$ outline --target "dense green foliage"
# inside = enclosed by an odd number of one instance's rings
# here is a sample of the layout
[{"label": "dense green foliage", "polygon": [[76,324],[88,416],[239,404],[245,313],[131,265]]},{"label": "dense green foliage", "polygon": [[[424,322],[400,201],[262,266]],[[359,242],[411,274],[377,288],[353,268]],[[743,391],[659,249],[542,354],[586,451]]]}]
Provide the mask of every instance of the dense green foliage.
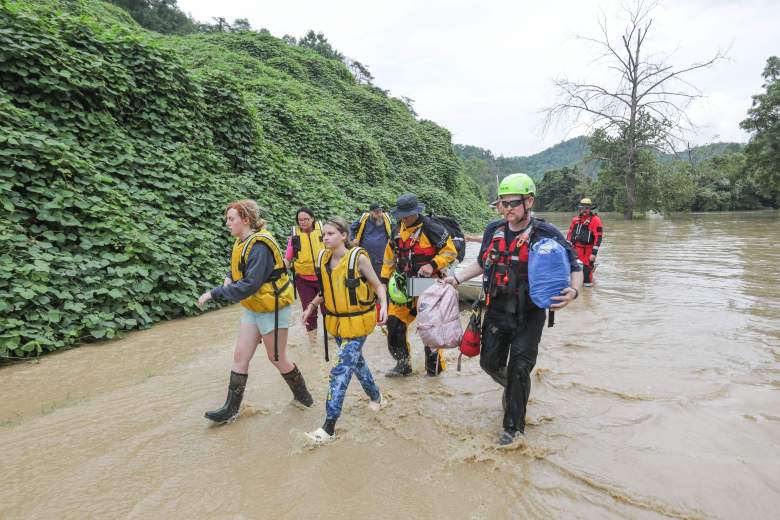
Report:
[{"label": "dense green foliage", "polygon": [[768,59],[763,75],[765,92],[757,95],[753,96],[753,105],[748,112],[748,116],[741,124],[742,128],[753,133],[746,150],[746,154],[752,178],[756,183],[762,197],[774,200],[775,205],[780,205],[780,58],[773,56]]},{"label": "dense green foliage", "polygon": [[126,10],[139,25],[150,30],[165,34],[186,34],[194,32],[198,29],[198,24],[178,8],[176,0],[105,0]]},{"label": "dense green foliage", "polygon": [[[771,205],[771,201],[759,196],[756,184],[747,173],[743,145],[724,143],[694,149],[676,157],[660,156],[649,149],[640,149],[636,156],[636,193],[635,209],[642,212],[652,210],[657,212],[743,210],[757,209]],[[592,196],[599,204],[603,211],[625,211],[626,205],[623,172],[625,168],[621,161],[625,161],[624,144],[619,140],[597,131],[590,139],[593,154],[606,159],[596,181],[592,187]]]},{"label": "dense green foliage", "polygon": [[227,201],[247,197],[257,199],[277,236],[290,227],[296,206],[307,204],[321,216],[338,213],[348,218],[374,200],[388,205],[402,192],[414,190],[433,211],[458,217],[466,228],[475,229],[490,217],[474,182],[461,175],[448,131],[428,121],[418,121],[401,100],[393,99],[376,87],[358,84],[345,65],[304,47],[292,46],[261,31],[165,37],[139,29],[121,10],[100,1],[58,2],[11,1],[0,4],[0,315],[0,356],[28,356],[146,326],[160,320],[195,313],[195,297],[222,279],[230,243],[221,215]]},{"label": "dense green foliage", "polygon": [[176,34],[181,35],[202,32],[206,33],[215,32],[240,32],[252,30],[249,20],[245,18],[234,19],[232,23],[221,17],[214,18],[212,23],[198,21],[181,11],[177,4],[177,0],[103,0],[123,8],[141,27],[163,34]]},{"label": "dense green foliage", "polygon": [[572,168],[565,167],[559,170],[548,171],[540,182],[537,182],[537,193],[534,208],[539,211],[569,211],[575,209],[582,198],[594,196],[592,187],[593,181],[590,177],[581,173],[576,167]]},{"label": "dense green foliage", "polygon": [[289,44],[308,48],[327,58],[335,59],[340,61],[344,61],[344,55],[334,48],[322,32],[316,33],[312,30],[308,30],[307,34],[297,39],[286,34],[282,39]]}]

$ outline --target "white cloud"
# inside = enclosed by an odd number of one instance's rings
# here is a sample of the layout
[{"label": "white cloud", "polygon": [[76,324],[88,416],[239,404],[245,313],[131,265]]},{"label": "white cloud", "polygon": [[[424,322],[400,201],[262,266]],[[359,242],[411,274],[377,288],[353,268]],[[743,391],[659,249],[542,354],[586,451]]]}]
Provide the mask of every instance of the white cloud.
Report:
[{"label": "white cloud", "polygon": [[[542,136],[540,110],[555,100],[550,80],[561,75],[609,82],[609,77],[592,60],[592,50],[574,35],[598,35],[597,18],[602,9],[617,32],[621,26],[616,20],[619,1],[553,0],[542,2],[511,0],[484,2],[457,0],[374,2],[351,0],[327,2],[315,1],[261,2],[246,0],[178,0],[179,6],[199,20],[248,18],[254,28],[267,28],[273,35],[301,35],[310,29],[324,32],[334,46],[346,55],[368,65],[378,85],[395,95],[413,98],[419,116],[433,120],[452,131],[454,141],[489,148],[497,154],[524,155],[535,153],[567,136],[564,128]],[[715,139],[743,141],[748,137],[737,127],[750,105],[750,96],[760,91],[762,69],[769,55],[777,54],[777,28],[780,24],[780,2],[769,0],[690,0],[664,3],[655,11],[651,47],[661,53],[677,50],[670,61],[681,65],[708,57],[717,50],[729,48],[729,60],[689,78],[709,97],[693,104],[689,113],[701,130],[693,141],[703,143]]]}]

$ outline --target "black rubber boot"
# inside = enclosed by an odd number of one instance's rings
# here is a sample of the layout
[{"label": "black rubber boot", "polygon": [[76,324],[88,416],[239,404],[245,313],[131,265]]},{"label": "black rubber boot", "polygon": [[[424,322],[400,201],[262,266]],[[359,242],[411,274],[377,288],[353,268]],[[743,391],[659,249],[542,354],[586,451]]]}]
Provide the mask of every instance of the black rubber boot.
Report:
[{"label": "black rubber boot", "polygon": [[223,424],[232,422],[237,418],[243,397],[248,375],[249,374],[241,374],[231,371],[229,387],[227,397],[224,405],[219,409],[205,413],[206,418],[217,423]]},{"label": "black rubber boot", "polygon": [[410,364],[408,359],[402,359],[398,360],[396,366],[390,370],[384,375],[387,377],[406,377],[412,375],[412,368]]},{"label": "black rubber boot", "polygon": [[504,430],[500,436],[498,442],[498,446],[507,446],[513,444],[516,440],[525,438],[523,432],[516,431],[510,430]]},{"label": "black rubber boot", "polygon": [[425,355],[426,374],[430,377],[435,377],[445,370],[445,364],[437,349],[432,349],[426,346],[424,349]]},{"label": "black rubber boot", "polygon": [[293,370],[285,374],[281,375],[287,383],[291,390],[295,401],[306,407],[310,407],[313,403],[313,399],[306,386],[305,381],[300,371],[295,364]]}]

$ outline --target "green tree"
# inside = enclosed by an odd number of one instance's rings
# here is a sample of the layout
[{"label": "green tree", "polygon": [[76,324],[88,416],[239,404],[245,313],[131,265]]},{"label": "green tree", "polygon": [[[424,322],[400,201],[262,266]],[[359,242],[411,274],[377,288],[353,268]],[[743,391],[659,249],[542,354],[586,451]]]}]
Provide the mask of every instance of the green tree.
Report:
[{"label": "green tree", "polygon": [[581,173],[576,167],[572,168],[565,167],[561,169],[546,172],[542,180],[537,183],[537,190],[535,208],[541,211],[570,211],[577,208],[579,200],[586,196],[593,198],[592,189],[592,179]]},{"label": "green tree", "polygon": [[374,78],[370,72],[367,65],[365,65],[358,61],[349,59],[347,62],[348,67],[359,84],[372,85]]},{"label": "green tree", "polygon": [[[658,124],[648,117],[639,117],[633,132],[633,138],[638,140],[636,151],[630,155],[625,151],[631,146],[626,132],[614,136],[603,129],[596,129],[589,139],[592,160],[600,160],[601,166],[595,186],[596,198],[600,203],[603,211],[620,211],[625,215],[630,214],[633,218],[633,211],[663,210],[662,205],[659,201],[658,178],[660,173],[659,166],[651,144],[638,145],[638,143],[653,143],[657,139]],[[632,190],[626,189],[626,174],[629,170],[633,171]]]},{"label": "green tree", "polygon": [[692,209],[697,190],[693,174],[693,169],[690,163],[679,161],[658,165],[657,174],[649,179],[654,185],[652,189],[656,201],[654,209],[663,213],[684,212]]},{"label": "green tree", "polygon": [[110,2],[125,9],[139,25],[153,31],[164,34],[188,34],[196,31],[197,23],[190,17],[179,9],[176,0],[107,0]]},{"label": "green tree", "polygon": [[251,24],[247,18],[239,18],[234,20],[231,26],[231,30],[235,32],[250,31],[252,30]]},{"label": "green tree", "polygon": [[306,47],[314,50],[314,51],[327,58],[335,59],[340,61],[344,61],[345,56],[334,48],[322,32],[315,33],[313,30],[309,30],[306,34],[297,41],[297,45],[301,47]]},{"label": "green tree", "polygon": [[739,126],[753,134],[745,151],[749,168],[761,195],[769,200],[776,208],[780,203],[780,80],[780,58],[773,56],[768,59],[762,75],[765,81],[764,86],[765,92],[754,96],[752,106],[748,112],[748,116]]}]

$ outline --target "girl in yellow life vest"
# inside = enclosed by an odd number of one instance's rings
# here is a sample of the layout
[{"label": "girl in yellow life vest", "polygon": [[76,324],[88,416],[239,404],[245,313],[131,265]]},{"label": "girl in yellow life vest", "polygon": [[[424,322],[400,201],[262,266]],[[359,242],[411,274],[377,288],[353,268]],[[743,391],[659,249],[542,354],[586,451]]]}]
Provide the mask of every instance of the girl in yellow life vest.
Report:
[{"label": "girl in yellow life vest", "polygon": [[205,413],[205,417],[217,423],[231,422],[237,417],[247,381],[249,365],[259,343],[264,343],[269,360],[277,368],[292,391],[295,403],[309,408],[314,403],[302,375],[296,365],[287,360],[286,347],[293,297],[293,289],[283,261],[281,250],[271,234],[265,228],[266,222],[258,217],[258,206],[253,200],[241,200],[228,205],[225,211],[226,224],[232,236],[236,237],[231,256],[231,268],[222,285],[204,293],[197,302],[202,309],[212,297],[234,302],[239,301],[244,309],[234,353],[234,357],[226,402],[221,408]]},{"label": "girl in yellow life vest", "polygon": [[[387,304],[385,290],[373,268],[366,250],[358,247],[350,247],[347,221],[337,216],[327,221],[323,227],[323,238],[326,249],[319,256],[316,264],[322,291],[309,305],[302,318],[304,322],[317,306],[324,303],[326,331],[334,337],[338,347],[338,361],[331,371],[329,389],[326,404],[326,419],[322,427],[306,434],[314,443],[322,443],[333,439],[335,435],[335,424],[340,415],[346,391],[354,372],[369,398],[369,409],[378,412],[382,403],[382,396],[362,354],[362,348],[367,336],[372,332],[376,324],[384,324],[387,316]],[[377,317],[376,304],[379,299],[379,309]]]},{"label": "girl in yellow life vest", "polygon": [[[296,214],[296,223],[289,238],[285,255],[285,263],[293,270],[295,278],[294,283],[299,296],[302,307],[304,311],[318,292],[318,284],[314,269],[314,264],[320,252],[324,248],[322,240],[322,230],[312,210],[306,207],[301,207]],[[306,325],[309,342],[312,347],[316,346],[317,312],[316,308],[310,315]]]}]

